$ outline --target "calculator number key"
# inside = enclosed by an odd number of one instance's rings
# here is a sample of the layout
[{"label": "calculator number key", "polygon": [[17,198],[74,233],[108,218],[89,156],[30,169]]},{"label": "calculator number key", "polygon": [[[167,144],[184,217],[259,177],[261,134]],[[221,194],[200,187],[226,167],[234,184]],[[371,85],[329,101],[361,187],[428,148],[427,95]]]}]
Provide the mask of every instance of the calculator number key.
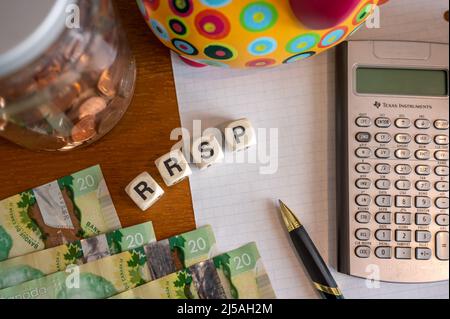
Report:
[{"label": "calculator number key", "polygon": [[432,218],[430,214],[418,214],[420,213],[416,214],[415,221],[416,225],[423,226],[427,226],[431,224],[432,220]]},{"label": "calculator number key", "polygon": [[441,260],[449,260],[449,232],[438,232],[436,235],[436,257]]},{"label": "calculator number key", "polygon": [[432,237],[432,236],[431,232],[427,231],[416,231],[415,236],[415,238],[416,242],[421,243],[428,243],[431,241]]},{"label": "calculator number key", "polygon": [[383,241],[383,242],[387,241],[391,241],[391,230],[389,229],[384,229],[376,231],[375,236],[378,241]]},{"label": "calculator number key", "polygon": [[377,247],[375,251],[375,254],[377,258],[384,259],[390,259],[392,254],[392,248],[390,247]]},{"label": "calculator number key", "polygon": [[430,208],[432,204],[432,201],[430,197],[422,196],[416,196],[415,199],[415,207],[418,208]]},{"label": "calculator number key", "polygon": [[391,120],[388,118],[384,117],[380,117],[375,120],[375,125],[380,128],[389,128],[392,124]]},{"label": "calculator number key", "polygon": [[375,198],[375,202],[377,206],[382,207],[391,207],[392,205],[392,197],[388,195],[380,195]]},{"label": "calculator number key", "polygon": [[395,254],[397,259],[411,259],[412,257],[411,248],[405,247],[397,247],[396,250]]},{"label": "calculator number key", "polygon": [[376,188],[380,190],[389,190],[391,186],[391,184],[390,180],[386,179],[378,179],[375,184]]},{"label": "calculator number key", "polygon": [[368,241],[370,238],[371,233],[369,229],[367,229],[363,228],[365,229],[360,229],[356,230],[355,235],[356,238],[361,241]]},{"label": "calculator number key", "polygon": [[381,212],[376,214],[375,219],[378,224],[390,224],[391,222],[391,213],[385,212]]},{"label": "calculator number key", "polygon": [[432,256],[432,250],[428,248],[424,248],[420,247],[418,248],[416,248],[416,259],[419,260],[430,260]]},{"label": "calculator number key", "polygon": [[412,204],[412,200],[411,196],[396,196],[396,207],[401,208],[411,208]]},{"label": "calculator number key", "polygon": [[397,230],[396,233],[396,241],[399,242],[411,242],[412,238],[411,231],[409,230]]},{"label": "calculator number key", "polygon": [[396,224],[401,225],[410,225],[412,222],[411,218],[411,214],[409,213],[396,213],[395,218],[395,220]]},{"label": "calculator number key", "polygon": [[356,256],[360,258],[369,258],[371,253],[371,251],[370,247],[366,246],[358,246],[357,248],[356,246],[355,252]]}]

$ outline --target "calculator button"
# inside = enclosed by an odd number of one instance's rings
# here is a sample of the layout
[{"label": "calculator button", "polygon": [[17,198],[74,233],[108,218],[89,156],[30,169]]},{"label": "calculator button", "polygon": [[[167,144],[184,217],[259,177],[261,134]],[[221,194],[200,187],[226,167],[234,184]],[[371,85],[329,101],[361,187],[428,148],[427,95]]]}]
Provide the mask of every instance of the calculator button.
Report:
[{"label": "calculator button", "polygon": [[397,128],[409,128],[411,125],[411,120],[406,118],[398,118],[397,120],[396,118],[395,124]]},{"label": "calculator button", "polygon": [[369,258],[370,256],[371,251],[370,247],[366,246],[358,246],[357,248],[356,246],[355,252],[356,256],[362,258]]},{"label": "calculator button", "polygon": [[371,155],[371,150],[368,148],[358,148],[356,151],[356,156],[360,158],[369,158]]},{"label": "calculator button", "polygon": [[391,241],[391,230],[389,229],[382,229],[384,230],[380,230],[376,231],[375,236],[378,241]]},{"label": "calculator button", "polygon": [[448,120],[436,120],[434,123],[435,128],[441,130],[445,130],[449,128],[449,124]]},{"label": "calculator button", "polygon": [[437,208],[442,209],[448,209],[449,207],[449,198],[447,197],[440,197],[438,198],[437,198],[435,203]]},{"label": "calculator button", "polygon": [[391,154],[390,155],[390,150],[386,148],[380,148],[376,150],[375,154],[377,158],[385,159],[389,158]]},{"label": "calculator button", "polygon": [[386,128],[390,127],[392,123],[390,119],[385,117],[380,117],[375,120],[375,125],[380,128]]},{"label": "calculator button", "polygon": [[397,230],[396,233],[396,241],[399,242],[411,242],[412,238],[411,235],[411,231],[409,230]]},{"label": "calculator button", "polygon": [[435,143],[438,145],[448,145],[449,143],[449,137],[445,135],[439,135],[435,136]]},{"label": "calculator button", "polygon": [[393,198],[389,195],[379,195],[381,196],[377,196],[375,200],[376,205],[380,207],[390,207],[392,206],[392,202],[391,198]]},{"label": "calculator button", "polygon": [[416,214],[416,216],[415,221],[416,225],[422,226],[426,226],[431,224],[432,220],[432,218],[430,214]]},{"label": "calculator button", "polygon": [[384,179],[380,179],[376,181],[376,188],[382,190],[386,190],[390,189],[391,184],[390,180]]},{"label": "calculator button", "polygon": [[416,128],[421,129],[427,129],[431,127],[431,122],[429,120],[425,119],[419,119],[415,121],[415,124]]},{"label": "calculator button", "polygon": [[361,241],[368,241],[370,238],[371,233],[369,229],[358,229],[355,234],[356,238]]},{"label": "calculator button", "polygon": [[427,191],[431,190],[431,182],[427,181],[417,181],[416,184],[416,189],[419,191]]},{"label": "calculator button", "polygon": [[411,187],[411,182],[408,180],[398,180],[395,185],[398,190],[409,190]]},{"label": "calculator button", "polygon": [[400,175],[409,175],[412,171],[412,169],[410,165],[406,164],[400,164],[395,167],[395,169],[396,173]]},{"label": "calculator button", "polygon": [[396,224],[401,225],[410,225],[412,222],[411,216],[413,216],[409,213],[396,213],[395,218],[395,220]]},{"label": "calculator button", "polygon": [[371,185],[371,181],[370,179],[366,179],[362,178],[357,180],[356,183],[357,188],[362,189],[369,189]]},{"label": "calculator button", "polygon": [[356,204],[360,206],[369,206],[371,202],[371,197],[368,195],[358,195],[356,198]]},{"label": "calculator button", "polygon": [[371,141],[371,134],[367,132],[360,132],[356,134],[356,140],[361,143],[367,143]]},{"label": "calculator button", "polygon": [[386,175],[390,173],[391,168],[389,164],[378,164],[375,168],[376,172],[379,174]]},{"label": "calculator button", "polygon": [[424,134],[417,134],[415,138],[416,143],[419,144],[425,145],[430,144],[432,140],[431,136]]},{"label": "calculator button", "polygon": [[431,154],[429,150],[417,150],[415,153],[415,155],[416,159],[421,160],[429,160],[431,158]]},{"label": "calculator button", "polygon": [[401,208],[411,208],[412,204],[412,200],[411,196],[396,196],[396,207]]},{"label": "calculator button", "polygon": [[378,133],[377,135],[376,133],[375,140],[379,143],[389,143],[392,139],[391,135],[388,133]]},{"label": "calculator button", "polygon": [[362,212],[358,212],[355,217],[355,218],[357,222],[362,224],[366,224],[370,222],[371,216],[369,212],[364,211]]},{"label": "calculator button", "polygon": [[416,196],[415,199],[415,207],[418,208],[430,208],[432,204],[432,201],[430,197],[422,196]]},{"label": "calculator button", "polygon": [[395,137],[395,141],[400,144],[406,144],[410,143],[412,139],[410,135],[402,133],[403,134],[397,134]]},{"label": "calculator button", "polygon": [[434,155],[435,155],[435,159],[439,161],[447,161],[449,160],[449,156],[448,151],[436,151]]},{"label": "calculator button", "polygon": [[416,259],[419,260],[430,260],[432,256],[432,252],[431,249],[427,248],[418,247],[417,249],[416,247]]},{"label": "calculator button", "polygon": [[436,235],[436,257],[441,260],[448,260],[449,258],[449,232],[438,232]]},{"label": "calculator button", "polygon": [[371,172],[371,165],[366,163],[358,163],[356,166],[356,170],[357,172],[362,174],[366,174]]},{"label": "calculator button", "polygon": [[391,247],[377,247],[375,251],[376,258],[377,257],[381,259],[390,259],[392,254],[392,250]]},{"label": "calculator button", "polygon": [[440,192],[448,192],[449,190],[449,182],[437,182],[435,185],[436,190]]},{"label": "calculator button", "polygon": [[358,117],[356,120],[356,125],[360,127],[370,127],[371,125],[371,119],[369,117],[361,116],[363,117]]},{"label": "calculator button", "polygon": [[411,156],[411,151],[407,149],[399,149],[395,151],[395,156],[399,159],[409,159]]},{"label": "calculator button", "polygon": [[423,176],[427,176],[431,174],[431,167],[427,165],[418,165],[415,170],[416,172],[416,174]]},{"label": "calculator button", "polygon": [[435,174],[439,176],[448,176],[449,174],[449,167],[447,166],[437,166],[435,169]]},{"label": "calculator button", "polygon": [[436,216],[436,224],[438,224],[440,226],[449,226],[449,215],[443,214]]},{"label": "calculator button", "polygon": [[432,236],[431,232],[427,231],[416,231],[415,236],[415,238],[416,242],[421,243],[428,243],[431,241],[432,237]]},{"label": "calculator button", "polygon": [[379,212],[381,213],[377,213],[375,217],[376,222],[380,224],[390,224],[391,222],[391,213],[385,212]]},{"label": "calculator button", "polygon": [[397,247],[396,250],[396,258],[399,259],[411,259],[412,257],[411,252],[411,248],[407,247]]}]

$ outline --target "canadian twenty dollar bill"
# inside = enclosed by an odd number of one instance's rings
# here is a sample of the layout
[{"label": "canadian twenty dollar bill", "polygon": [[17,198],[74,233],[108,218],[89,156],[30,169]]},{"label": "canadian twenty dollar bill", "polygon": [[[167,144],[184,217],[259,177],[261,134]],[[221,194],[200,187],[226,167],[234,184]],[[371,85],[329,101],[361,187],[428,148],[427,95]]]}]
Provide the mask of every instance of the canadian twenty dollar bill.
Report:
[{"label": "canadian twenty dollar bill", "polygon": [[113,231],[109,233],[86,239],[76,241],[72,243],[51,248],[26,255],[17,257],[0,262],[0,289],[4,289],[10,287],[60,271],[64,271],[70,265],[79,265],[87,263],[143,246],[156,241],[154,230],[151,221],[133,226]]},{"label": "canadian twenty dollar bill", "polygon": [[250,243],[240,248],[199,263],[177,272],[112,297],[114,299],[272,299],[276,297],[269,278],[262,262],[255,243]]},{"label": "canadian twenty dollar bill", "polygon": [[21,193],[0,201],[0,261],[87,238],[121,228],[120,223],[99,165],[97,165],[41,186]]},{"label": "canadian twenty dollar bill", "polygon": [[107,298],[136,287],[174,272],[211,258],[215,252],[215,238],[210,226],[206,226],[196,230],[161,241],[145,245],[135,249],[79,266],[66,268],[68,270],[55,273],[42,278],[26,282],[16,286],[0,290],[0,299],[98,299]]}]

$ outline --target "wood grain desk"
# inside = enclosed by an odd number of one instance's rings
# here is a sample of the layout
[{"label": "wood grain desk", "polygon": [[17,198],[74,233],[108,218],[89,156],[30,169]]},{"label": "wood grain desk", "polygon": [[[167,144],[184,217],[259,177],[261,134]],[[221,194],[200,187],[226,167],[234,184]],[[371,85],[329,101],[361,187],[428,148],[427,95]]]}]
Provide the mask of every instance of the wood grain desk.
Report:
[{"label": "wood grain desk", "polygon": [[[33,152],[21,148],[0,138],[0,200],[30,188],[37,186],[96,164],[100,164],[119,216],[124,227],[151,220],[159,240],[195,228],[195,222],[188,180],[170,188],[166,188],[153,162],[160,156],[168,152],[174,143],[169,137],[173,128],[180,127],[180,122],[169,52],[153,35],[140,14],[135,1],[125,0],[116,0],[118,9],[137,63],[137,80],[134,98],[125,116],[111,132],[98,142],[86,148],[66,153]],[[164,189],[167,194],[146,212],[142,212],[131,200],[124,191],[124,187],[135,177],[146,169]]]}]

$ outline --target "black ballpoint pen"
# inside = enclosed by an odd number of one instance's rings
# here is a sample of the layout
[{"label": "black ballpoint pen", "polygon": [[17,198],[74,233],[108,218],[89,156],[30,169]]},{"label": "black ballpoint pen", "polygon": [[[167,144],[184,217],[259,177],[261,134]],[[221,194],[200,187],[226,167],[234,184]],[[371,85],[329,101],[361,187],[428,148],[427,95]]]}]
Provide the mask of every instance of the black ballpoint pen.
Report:
[{"label": "black ballpoint pen", "polygon": [[299,256],[302,260],[307,271],[313,283],[315,288],[319,293],[323,299],[344,299],[344,297],[332,275],[306,230],[288,207],[280,200],[279,202],[281,214],[295,248]]}]

